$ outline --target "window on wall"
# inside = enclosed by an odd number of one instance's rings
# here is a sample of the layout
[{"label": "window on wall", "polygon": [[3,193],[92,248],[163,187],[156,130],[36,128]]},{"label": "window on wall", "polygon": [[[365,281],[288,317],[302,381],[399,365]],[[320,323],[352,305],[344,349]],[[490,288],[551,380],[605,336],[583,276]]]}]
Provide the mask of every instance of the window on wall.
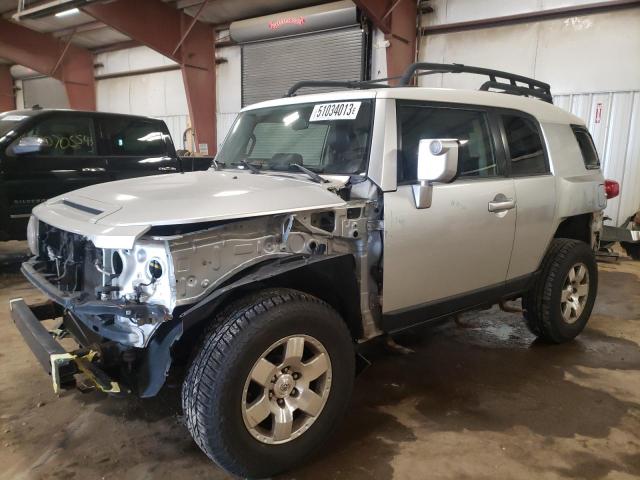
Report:
[{"label": "window on wall", "polygon": [[537,126],[533,120],[529,118],[517,115],[502,115],[502,120],[504,125],[510,157],[511,174],[515,176],[523,176],[543,174],[549,172],[546,161],[541,137]]},{"label": "window on wall", "polygon": [[480,178],[493,177],[499,175],[499,171],[494,152],[486,112],[453,108],[432,107],[398,102],[398,123],[400,131],[400,145],[398,159],[398,182],[406,182],[415,181],[417,176],[417,167],[418,147],[421,139],[456,139],[460,141],[458,164],[458,176],[465,178]]},{"label": "window on wall", "polygon": [[572,127],[581,152],[586,169],[596,169],[600,168],[600,162],[597,151],[593,142],[592,138],[587,129],[581,126],[573,125]]},{"label": "window on wall", "polygon": [[[93,120],[88,117],[67,115],[55,115],[38,123],[21,137],[39,137],[43,138],[48,148],[34,155],[39,156],[90,156],[96,154],[95,138],[94,131]],[[18,138],[16,142],[21,141]]]},{"label": "window on wall", "polygon": [[165,136],[167,135],[160,122],[147,121],[133,118],[117,118],[106,118],[101,120],[101,132],[110,154],[118,156],[158,156],[165,155],[167,150]]}]

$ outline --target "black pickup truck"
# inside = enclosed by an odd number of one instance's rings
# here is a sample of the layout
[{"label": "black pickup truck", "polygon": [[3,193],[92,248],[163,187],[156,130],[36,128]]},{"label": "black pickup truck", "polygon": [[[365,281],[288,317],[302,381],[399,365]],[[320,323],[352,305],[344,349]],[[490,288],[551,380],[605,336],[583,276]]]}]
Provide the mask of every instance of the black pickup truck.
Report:
[{"label": "black pickup truck", "polygon": [[178,157],[166,125],[163,121],[146,117],[107,113],[41,109],[33,109],[0,113],[0,240],[24,239],[28,220],[32,208],[49,198],[93,184],[135,177],[207,169],[211,165],[212,157]]}]

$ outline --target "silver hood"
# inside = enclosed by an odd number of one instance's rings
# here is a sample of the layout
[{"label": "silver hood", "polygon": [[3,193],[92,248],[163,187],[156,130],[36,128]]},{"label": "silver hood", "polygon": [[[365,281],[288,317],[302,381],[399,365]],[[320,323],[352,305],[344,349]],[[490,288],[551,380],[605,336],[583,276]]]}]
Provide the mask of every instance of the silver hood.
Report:
[{"label": "silver hood", "polygon": [[327,189],[328,184],[322,185],[293,176],[269,174],[253,174],[242,171],[209,171],[144,177],[95,185],[56,197],[35,208],[33,214],[42,221],[58,228],[87,236],[100,248],[131,248],[136,239],[152,226],[184,224],[209,221],[215,221],[341,206],[346,204],[340,197]]}]

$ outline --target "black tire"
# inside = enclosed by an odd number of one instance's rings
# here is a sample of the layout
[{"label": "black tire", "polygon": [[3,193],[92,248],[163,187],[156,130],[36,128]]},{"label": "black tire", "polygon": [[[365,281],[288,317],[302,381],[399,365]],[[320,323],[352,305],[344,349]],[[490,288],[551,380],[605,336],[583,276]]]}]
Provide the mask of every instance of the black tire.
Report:
[{"label": "black tire", "polygon": [[[584,328],[591,314],[597,293],[598,271],[594,253],[586,243],[576,240],[559,238],[553,240],[542,262],[540,275],[532,289],[523,296],[524,317],[529,330],[540,339],[552,343],[562,343],[574,339]],[[586,302],[580,315],[571,323],[567,322],[561,312],[561,299],[562,291],[570,269],[581,262],[586,266],[588,273],[588,291]]]},{"label": "black tire", "polygon": [[630,257],[634,260],[640,260],[640,243],[621,242],[622,247],[624,248],[628,256]]},{"label": "black tire", "polygon": [[[207,456],[227,471],[242,477],[258,478],[270,476],[288,470],[312,454],[330,435],[346,411],[352,391],[355,372],[355,358],[353,342],[346,324],[334,309],[319,299],[298,291],[287,289],[269,289],[254,293],[233,303],[215,318],[191,364],[182,388],[182,403],[188,428],[195,441]],[[331,366],[331,386],[324,406],[309,428],[296,438],[281,444],[265,444],[256,439],[245,425],[242,410],[245,383],[255,363],[272,344],[292,335],[308,335],[318,340],[327,351]]]}]

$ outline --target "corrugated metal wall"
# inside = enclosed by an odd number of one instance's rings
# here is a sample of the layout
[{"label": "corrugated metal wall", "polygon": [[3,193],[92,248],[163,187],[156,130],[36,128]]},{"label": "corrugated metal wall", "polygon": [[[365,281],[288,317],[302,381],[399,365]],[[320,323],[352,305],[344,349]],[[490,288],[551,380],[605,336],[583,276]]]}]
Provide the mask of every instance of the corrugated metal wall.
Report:
[{"label": "corrugated metal wall", "polygon": [[605,178],[616,180],[620,183],[621,195],[609,201],[605,214],[612,219],[611,224],[618,225],[640,208],[640,90],[632,91],[602,92],[558,95],[554,96],[554,104],[584,119],[592,135],[601,159],[602,167]]},{"label": "corrugated metal wall", "polygon": [[[364,46],[364,32],[358,27],[330,31],[242,45],[242,106],[266,100],[282,97],[293,84],[301,80],[362,80],[365,57]],[[305,89],[303,93],[309,93],[327,90],[313,89]]]}]

